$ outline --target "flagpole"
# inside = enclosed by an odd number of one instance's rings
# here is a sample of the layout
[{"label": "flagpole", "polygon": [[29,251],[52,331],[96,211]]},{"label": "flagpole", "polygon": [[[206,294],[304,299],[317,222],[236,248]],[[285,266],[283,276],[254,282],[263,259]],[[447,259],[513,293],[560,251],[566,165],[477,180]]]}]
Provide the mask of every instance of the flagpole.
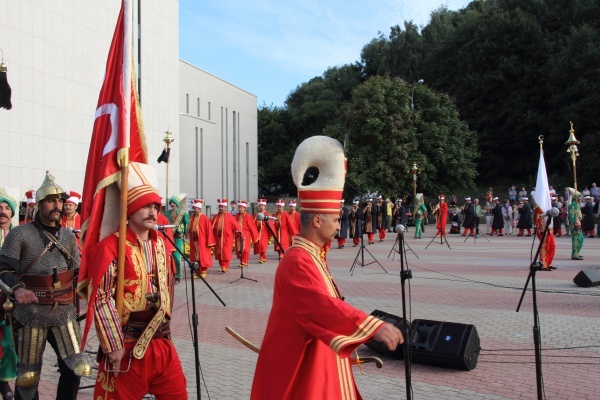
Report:
[{"label": "flagpole", "polygon": [[165,151],[167,155],[166,164],[166,195],[165,193],[166,200],[165,209],[165,213],[167,212],[169,205],[169,165],[170,151],[170,147],[171,143],[175,140],[171,137],[172,133],[168,129],[165,133],[166,135],[163,139],[164,143],[165,141],[166,146],[164,151]]},{"label": "flagpole", "polygon": [[125,146],[118,151],[117,158],[121,171],[121,187],[120,206],[119,229],[117,268],[117,280],[115,298],[117,312],[121,319],[123,314],[125,270],[125,265],[127,217],[128,191],[128,175],[131,121],[130,117],[131,107],[132,76],[131,72],[132,54],[132,5],[131,0],[123,0],[124,11],[123,16],[124,29],[123,52],[122,68],[123,74],[121,83],[123,92],[125,122],[124,127]]}]

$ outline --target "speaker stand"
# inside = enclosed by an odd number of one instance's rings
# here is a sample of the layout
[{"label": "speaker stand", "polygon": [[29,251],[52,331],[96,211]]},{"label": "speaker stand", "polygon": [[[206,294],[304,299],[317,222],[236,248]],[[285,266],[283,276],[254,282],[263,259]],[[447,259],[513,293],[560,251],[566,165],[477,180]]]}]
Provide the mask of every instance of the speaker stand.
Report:
[{"label": "speaker stand", "polygon": [[[383,269],[386,274],[387,271],[376,259],[369,251],[364,245],[364,234],[365,233],[361,232],[361,244],[352,266],[350,270],[352,277],[355,268],[357,264],[363,267],[371,264],[376,263]],[[373,260],[369,263],[365,264],[365,258],[364,254],[365,250],[370,255]],[[358,260],[360,256],[361,261]]]},{"label": "speaker stand", "polygon": [[249,278],[244,276],[244,270],[247,268],[243,266],[241,268],[240,266],[241,272],[241,274],[239,278],[235,280],[230,282],[230,283],[234,283],[244,279],[247,280],[255,282],[259,282],[257,280]]},{"label": "speaker stand", "polygon": [[[473,236],[474,240],[474,243],[476,243],[477,238],[480,236],[484,238],[488,243],[492,243],[490,241],[485,235],[481,234],[480,235],[479,227],[479,223],[477,219],[475,230],[475,235]],[[470,235],[467,235],[467,236],[464,241],[465,242],[469,239]]]},{"label": "speaker stand", "polygon": [[[411,247],[407,243],[403,241],[403,243],[405,247],[405,249],[400,249],[400,245],[399,247],[400,242],[399,233],[394,244],[389,254],[388,253],[388,257],[389,259],[390,255],[395,254],[391,257],[393,262],[395,258],[395,255],[401,252],[401,250],[405,252],[406,252],[406,248],[412,252],[416,257],[418,260],[419,258],[418,256]],[[408,232],[407,231],[406,227],[404,232]]]},{"label": "speaker stand", "polygon": [[440,244],[444,244],[444,242],[451,251],[451,247],[449,245],[448,241],[447,241],[445,232],[438,228],[436,236],[434,236],[425,249],[427,249],[431,243],[433,243],[439,236],[439,242]]},{"label": "speaker stand", "polygon": [[537,393],[537,400],[543,400],[544,396],[543,389],[542,363],[541,354],[541,335],[539,323],[539,316],[537,304],[536,285],[536,272],[542,270],[542,265],[537,261],[548,232],[550,220],[553,217],[549,215],[546,222],[546,226],[536,252],[534,259],[530,266],[530,271],[522,292],[516,312],[520,312],[519,311],[530,281],[532,285],[532,299],[534,324],[533,329],[533,335],[535,354],[536,375]]}]

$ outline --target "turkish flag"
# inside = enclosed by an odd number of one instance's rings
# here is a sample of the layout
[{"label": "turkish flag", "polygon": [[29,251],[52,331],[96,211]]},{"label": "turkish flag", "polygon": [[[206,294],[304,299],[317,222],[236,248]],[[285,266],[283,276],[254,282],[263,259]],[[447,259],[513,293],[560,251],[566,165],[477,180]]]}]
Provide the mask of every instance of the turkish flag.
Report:
[{"label": "turkish flag", "polygon": [[[120,178],[122,157],[129,147],[129,161],[147,163],[147,156],[139,106],[135,89],[131,53],[130,27],[131,23],[131,0],[123,0],[107,60],[105,76],[98,100],[84,181],[81,215],[83,223],[82,228],[82,239],[84,250],[79,276],[78,289],[84,295],[90,284],[98,284],[107,266],[95,266],[94,262],[86,262],[86,253],[91,247],[107,236],[115,232],[118,228],[120,204],[119,191],[116,185]],[[91,315],[86,324],[87,329],[92,319]]]}]

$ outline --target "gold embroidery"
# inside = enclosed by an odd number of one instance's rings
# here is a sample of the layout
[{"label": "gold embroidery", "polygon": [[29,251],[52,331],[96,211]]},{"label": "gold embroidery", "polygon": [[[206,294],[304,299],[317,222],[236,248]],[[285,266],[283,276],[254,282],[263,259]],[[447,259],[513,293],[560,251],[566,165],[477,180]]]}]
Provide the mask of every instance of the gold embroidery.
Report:
[{"label": "gold embroidery", "polygon": [[148,346],[154,334],[164,320],[166,315],[167,310],[170,310],[170,297],[168,292],[167,279],[167,269],[164,242],[158,238],[156,248],[156,265],[159,279],[158,280],[158,287],[160,294],[160,305],[158,310],[134,346],[133,355],[135,358],[140,359],[144,356]]}]

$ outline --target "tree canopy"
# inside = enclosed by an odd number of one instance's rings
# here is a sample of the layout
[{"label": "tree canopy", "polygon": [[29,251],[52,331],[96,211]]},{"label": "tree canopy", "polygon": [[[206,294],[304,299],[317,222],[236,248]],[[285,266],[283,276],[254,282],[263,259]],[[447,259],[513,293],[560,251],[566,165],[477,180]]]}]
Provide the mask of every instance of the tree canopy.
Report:
[{"label": "tree canopy", "polygon": [[[433,12],[427,25],[419,28],[410,22],[392,26],[387,37],[381,34],[363,46],[359,61],[339,67],[330,68],[320,76],[298,86],[289,96],[284,108],[263,108],[259,111],[259,160],[265,160],[260,152],[273,152],[260,137],[276,135],[295,145],[308,136],[326,134],[346,142],[349,161],[348,181],[357,186],[357,190],[381,190],[390,195],[411,185],[409,171],[415,161],[420,169],[420,188],[433,191],[493,183],[502,178],[528,184],[537,171],[538,136],[543,134],[546,166],[554,187],[572,184],[571,160],[565,146],[572,120],[581,145],[577,168],[579,181],[588,184],[595,180],[593,147],[600,142],[598,108],[600,92],[600,3],[596,0],[475,0],[463,9],[454,12],[442,7]],[[277,168],[290,163],[294,150],[277,154]],[[264,174],[265,182],[291,179],[287,170],[287,177]],[[415,110],[407,109],[414,88]],[[424,79],[426,85],[413,86],[420,79]],[[261,168],[271,171],[272,166],[261,164]],[[275,130],[272,121],[279,121]]]}]

